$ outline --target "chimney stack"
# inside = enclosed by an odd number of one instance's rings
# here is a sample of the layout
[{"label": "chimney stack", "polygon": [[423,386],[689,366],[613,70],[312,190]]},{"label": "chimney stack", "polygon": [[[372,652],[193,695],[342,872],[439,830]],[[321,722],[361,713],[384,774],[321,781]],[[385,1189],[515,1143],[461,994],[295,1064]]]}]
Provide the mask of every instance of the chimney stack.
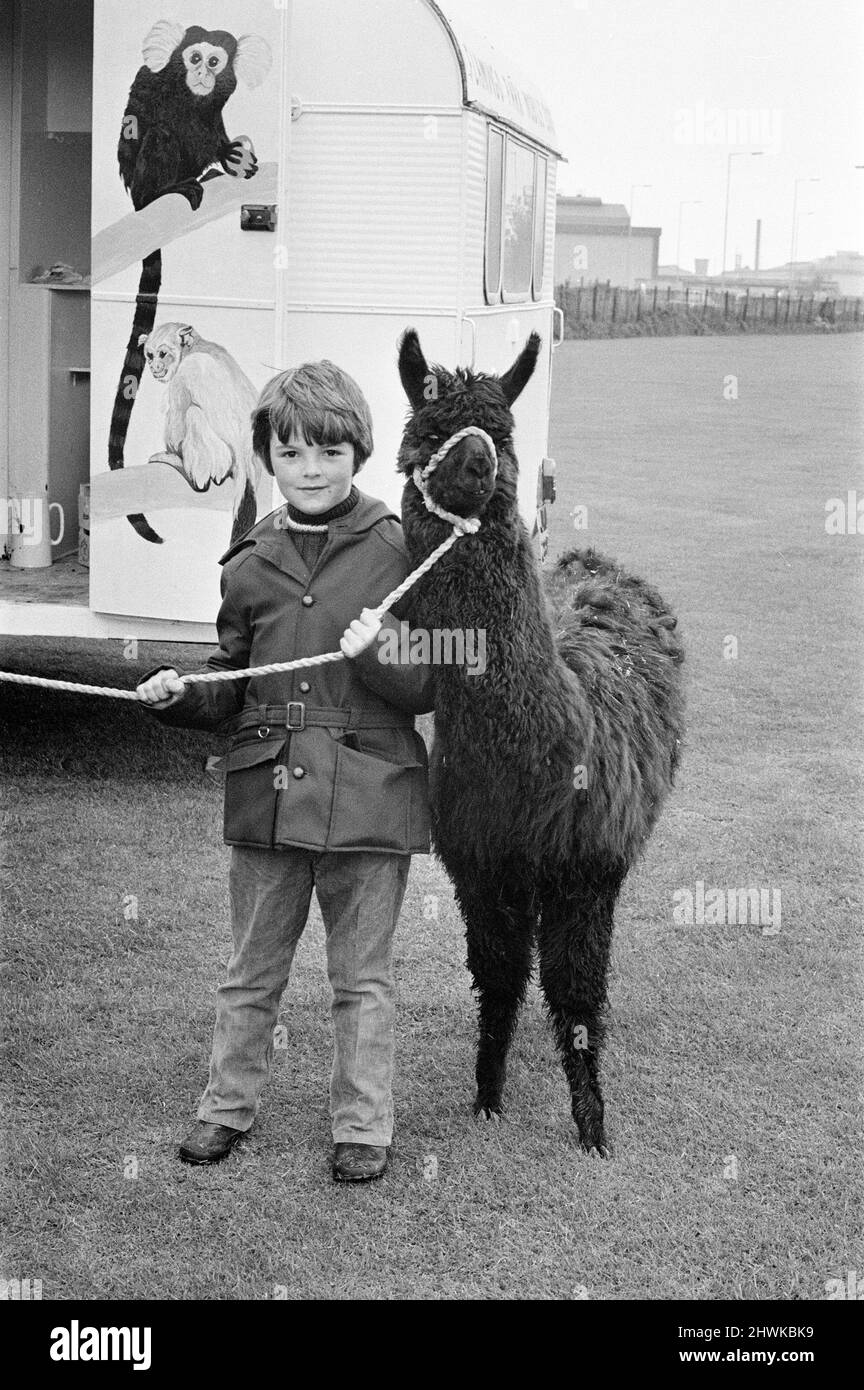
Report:
[{"label": "chimney stack", "polygon": [[760,258],[761,230],[762,224],[761,219],[757,219],[756,224],[755,249],[754,256],[754,270],[757,271],[760,269]]}]

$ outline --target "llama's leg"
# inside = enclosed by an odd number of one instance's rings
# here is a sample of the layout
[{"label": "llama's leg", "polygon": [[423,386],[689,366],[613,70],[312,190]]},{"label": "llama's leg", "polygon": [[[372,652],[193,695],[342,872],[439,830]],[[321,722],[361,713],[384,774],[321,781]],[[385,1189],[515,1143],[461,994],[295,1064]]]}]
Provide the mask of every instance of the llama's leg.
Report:
[{"label": "llama's leg", "polygon": [[540,957],[540,979],[571,1094],[572,1112],[584,1150],[608,1157],[610,1152],[604,1132],[604,1108],[599,1075],[599,1060],[604,1036],[607,995],[607,973],[612,937],[614,908],[623,877],[619,871],[605,872],[593,866],[582,866],[580,873],[574,868],[552,874],[541,884]]},{"label": "llama's leg", "polygon": [[478,1002],[478,1045],[476,1067],[477,1092],[473,1113],[489,1115],[501,1112],[507,1054],[530,977],[536,922],[533,890],[527,872],[525,877],[484,883],[480,892],[475,883],[468,889],[457,888],[457,895],[466,925],[468,954],[467,960]]}]

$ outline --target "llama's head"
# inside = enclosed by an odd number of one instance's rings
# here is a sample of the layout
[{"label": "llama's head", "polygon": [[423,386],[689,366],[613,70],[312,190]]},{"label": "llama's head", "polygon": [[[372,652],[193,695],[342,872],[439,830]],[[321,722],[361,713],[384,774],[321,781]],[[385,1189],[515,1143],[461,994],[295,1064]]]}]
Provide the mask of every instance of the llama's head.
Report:
[{"label": "llama's head", "polygon": [[399,456],[399,468],[410,476],[418,466],[422,471],[444,443],[467,427],[478,427],[493,440],[497,456],[497,469],[483,438],[471,433],[456,442],[436,465],[425,481],[431,498],[440,507],[459,516],[481,516],[496,492],[511,501],[516,497],[518,464],[512,448],[513,418],[510,408],[532,376],[541,346],[541,338],[533,331],[512,366],[500,377],[459,368],[454,372],[426,363],[416,330],[408,329],[400,342],[399,375],[413,411],[406,425]]}]

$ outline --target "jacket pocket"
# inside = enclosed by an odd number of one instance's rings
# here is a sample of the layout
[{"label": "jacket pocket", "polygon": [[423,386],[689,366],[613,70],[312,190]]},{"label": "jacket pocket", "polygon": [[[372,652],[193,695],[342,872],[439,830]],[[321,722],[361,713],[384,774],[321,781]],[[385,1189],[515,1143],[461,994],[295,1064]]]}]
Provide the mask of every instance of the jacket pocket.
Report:
[{"label": "jacket pocket", "polygon": [[411,727],[392,727],[376,728],[360,727],[356,732],[356,742],[348,744],[361,752],[388,762],[404,766],[425,765],[425,746],[419,734]]},{"label": "jacket pocket", "polygon": [[285,746],[285,735],[281,730],[278,737],[265,739],[247,737],[230,748],[225,758],[224,840],[229,843],[272,847],[277,800],[276,770]]},{"label": "jacket pocket", "polygon": [[340,743],[337,749],[335,785],[327,847],[334,849],[365,848],[406,853],[428,847],[428,809],[425,765],[415,757],[396,762],[366,751],[359,751]]}]

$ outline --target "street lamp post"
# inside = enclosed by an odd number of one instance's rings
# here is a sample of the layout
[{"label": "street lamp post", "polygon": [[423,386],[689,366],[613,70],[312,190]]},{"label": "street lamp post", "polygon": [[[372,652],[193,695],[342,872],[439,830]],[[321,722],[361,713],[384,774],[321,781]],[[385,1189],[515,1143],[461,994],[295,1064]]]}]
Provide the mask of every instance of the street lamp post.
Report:
[{"label": "street lamp post", "polygon": [[793,195],[792,232],[790,251],[790,276],[794,274],[793,266],[795,259],[797,247],[798,199],[798,188],[800,184],[807,182],[812,183],[822,181],[817,177],[803,177],[794,180]]},{"label": "street lamp post", "polygon": [[676,257],[676,267],[680,270],[682,223],[683,207],[690,205],[701,205],[701,200],[685,200],[679,201],[678,218]]},{"label": "street lamp post", "polygon": [[[816,215],[815,211],[811,210],[799,215],[798,220],[798,232],[800,236],[800,222]],[[798,244],[798,237],[796,237],[796,254],[797,256]]]},{"label": "street lamp post", "polygon": [[629,204],[629,214],[627,232],[626,255],[626,287],[629,291],[630,286],[631,262],[631,234],[633,218],[633,214],[634,196],[637,189],[650,189],[653,185],[644,184],[632,184],[630,187]]},{"label": "street lamp post", "polygon": [[723,248],[721,268],[721,275],[725,275],[728,233],[728,225],[730,198],[731,168],[731,162],[734,157],[747,154],[751,157],[761,156],[764,151],[732,151],[727,158],[727,169],[723,242]]}]

